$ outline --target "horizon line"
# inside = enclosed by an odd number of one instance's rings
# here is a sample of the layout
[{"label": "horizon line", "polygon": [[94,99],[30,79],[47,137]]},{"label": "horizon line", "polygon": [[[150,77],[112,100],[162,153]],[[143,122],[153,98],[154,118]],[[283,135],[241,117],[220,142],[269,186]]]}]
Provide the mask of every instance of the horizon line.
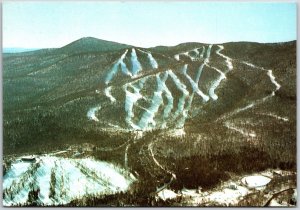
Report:
[{"label": "horizon line", "polygon": [[34,51],[34,50],[49,49],[59,49],[71,44],[82,39],[87,38],[91,38],[96,39],[100,41],[114,42],[119,44],[130,45],[134,47],[142,48],[149,49],[147,48],[164,47],[175,47],[181,44],[193,43],[206,44],[212,44],[216,45],[230,43],[234,43],[245,42],[263,44],[268,44],[285,43],[290,42],[297,41],[297,39],[287,40],[287,41],[267,42],[260,42],[247,40],[235,41],[220,42],[212,43],[196,41],[182,42],[179,43],[174,45],[157,45],[149,47],[146,47],[134,45],[126,43],[122,43],[117,41],[109,40],[107,40],[95,37],[89,36],[85,37],[82,37],[73,41],[70,42],[60,47],[28,47],[24,47],[20,46],[16,47],[6,47],[2,46],[2,52],[5,53],[4,50],[25,50],[22,52],[25,52],[29,50]]}]

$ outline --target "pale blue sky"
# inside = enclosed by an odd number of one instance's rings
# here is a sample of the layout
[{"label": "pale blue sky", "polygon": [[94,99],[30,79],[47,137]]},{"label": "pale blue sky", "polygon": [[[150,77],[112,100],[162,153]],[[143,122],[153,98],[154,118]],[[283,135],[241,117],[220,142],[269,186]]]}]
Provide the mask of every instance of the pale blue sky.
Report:
[{"label": "pale blue sky", "polygon": [[277,42],[295,40],[297,35],[296,24],[296,3],[253,3],[181,2],[77,2],[60,2],[3,2],[3,47],[37,48],[56,47],[61,47],[80,38],[89,36],[102,39],[144,47],[148,47],[160,45],[174,45],[184,42],[220,43],[234,41]]}]

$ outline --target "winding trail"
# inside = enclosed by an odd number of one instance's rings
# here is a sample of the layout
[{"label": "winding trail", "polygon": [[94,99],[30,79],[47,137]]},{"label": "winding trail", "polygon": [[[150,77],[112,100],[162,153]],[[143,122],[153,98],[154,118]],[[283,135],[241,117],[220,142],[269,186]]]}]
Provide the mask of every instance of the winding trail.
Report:
[{"label": "winding trail", "polygon": [[275,77],[273,74],[272,70],[266,70],[265,68],[257,66],[251,63],[244,61],[243,61],[239,63],[241,63],[248,66],[252,68],[258,69],[262,71],[266,71],[266,73],[270,79],[271,83],[275,85],[275,89],[268,95],[262,98],[256,100],[243,107],[237,109],[229,113],[222,116],[215,121],[217,121],[222,120],[226,118],[230,117],[244,111],[254,107],[265,102],[268,99],[274,96],[275,96],[276,92],[281,88],[281,85],[277,82]]},{"label": "winding trail", "polygon": [[220,77],[212,83],[211,88],[210,86],[209,93],[210,97],[214,100],[217,100],[218,98],[218,97],[215,93],[216,88],[218,87],[223,79],[226,79],[226,75],[220,70],[214,67],[207,65],[211,68],[217,71],[220,75]]},{"label": "winding trail", "polygon": [[116,100],[111,94],[111,92],[112,86],[105,88],[104,92],[107,97],[108,97],[113,104],[114,102],[115,104]]},{"label": "winding trail", "polygon": [[216,54],[217,54],[221,57],[226,59],[227,71],[226,69],[223,73],[221,70],[209,65],[208,62],[209,62],[209,58],[211,47],[211,45],[208,52],[207,53],[207,57],[205,60],[205,65],[217,71],[220,75],[220,77],[212,83],[211,88],[210,86],[209,93],[210,97],[214,100],[217,100],[218,98],[218,97],[215,93],[215,91],[218,87],[220,84],[222,80],[226,79],[226,73],[227,73],[233,69],[232,59],[230,57],[226,56],[220,52],[223,50],[224,50],[224,46],[220,45],[218,45],[219,49],[217,51],[216,49]]},{"label": "winding trail", "polygon": [[285,122],[289,121],[290,120],[286,117],[282,117],[272,113],[257,113],[255,114],[267,116],[275,118],[279,120],[281,120]]},{"label": "winding trail", "polygon": [[256,137],[256,133],[253,131],[247,132],[249,131],[245,131],[245,129],[243,129],[236,127],[233,123],[225,122],[225,125],[223,125],[229,129],[233,130],[240,133],[245,137],[252,137],[252,138]]},{"label": "winding trail", "polygon": [[176,179],[176,174],[175,174],[171,171],[162,166],[155,157],[153,151],[153,143],[155,142],[151,142],[148,146],[148,149],[152,158],[156,165],[164,171],[169,174],[175,179]]},{"label": "winding trail", "polygon": [[[199,51],[201,49],[199,48],[195,48],[195,49],[184,52],[179,53],[174,55],[174,57],[178,62],[180,59],[180,55],[183,55],[187,57],[192,61],[196,61],[200,59],[201,58],[203,58],[205,50],[205,46],[202,46],[202,50],[201,55]],[[197,55],[194,56],[191,56],[190,53],[193,52]]]},{"label": "winding trail", "polygon": [[162,187],[157,188],[156,192],[154,193],[158,193],[163,190],[167,188],[176,178],[176,174],[169,170],[165,167],[162,166],[155,157],[153,151],[153,144],[155,141],[148,144],[148,149],[153,160],[155,164],[165,172],[166,172],[166,173],[171,175],[171,178],[169,182],[164,184]]},{"label": "winding trail", "polygon": [[220,45],[218,45],[219,48],[216,52],[218,55],[226,59],[227,67],[228,67],[228,71],[231,71],[233,68],[232,59],[227,56],[226,56],[220,52],[223,50],[224,50],[224,46]]}]

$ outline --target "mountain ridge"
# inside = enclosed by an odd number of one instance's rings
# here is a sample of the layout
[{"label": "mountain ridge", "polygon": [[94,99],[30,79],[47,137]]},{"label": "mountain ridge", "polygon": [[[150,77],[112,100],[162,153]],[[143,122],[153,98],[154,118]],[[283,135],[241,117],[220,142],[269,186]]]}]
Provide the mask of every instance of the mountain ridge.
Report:
[{"label": "mountain ridge", "polygon": [[[3,48],[3,54],[18,54],[22,53],[31,54],[37,52],[56,50],[57,52],[68,53],[72,53],[77,52],[75,53],[92,52],[102,52],[118,50],[135,47],[134,48],[146,49],[157,51],[162,51],[170,49],[175,49],[185,47],[190,48],[188,47],[202,45],[208,45],[212,43],[192,42],[185,42],[170,46],[163,45],[159,45],[151,47],[140,47],[128,44],[107,40],[97,38],[88,36],[89,37],[83,37],[69,43],[59,48],[35,48],[31,49],[19,48]],[[293,44],[297,40],[293,40],[284,42],[265,43],[246,41],[233,41],[221,43],[217,43],[213,45],[230,44],[263,44],[267,45],[282,44]],[[12,50],[10,49],[18,49],[16,50]],[[19,49],[23,51],[19,51]]]}]

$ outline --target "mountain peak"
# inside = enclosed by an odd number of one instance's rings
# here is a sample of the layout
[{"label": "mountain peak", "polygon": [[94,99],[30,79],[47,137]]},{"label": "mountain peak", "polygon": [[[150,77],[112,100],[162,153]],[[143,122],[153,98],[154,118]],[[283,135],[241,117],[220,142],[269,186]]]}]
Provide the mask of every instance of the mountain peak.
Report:
[{"label": "mountain peak", "polygon": [[59,49],[59,50],[64,52],[65,53],[73,53],[92,52],[98,52],[111,51],[123,49],[131,47],[130,45],[104,40],[92,37],[83,37]]}]

